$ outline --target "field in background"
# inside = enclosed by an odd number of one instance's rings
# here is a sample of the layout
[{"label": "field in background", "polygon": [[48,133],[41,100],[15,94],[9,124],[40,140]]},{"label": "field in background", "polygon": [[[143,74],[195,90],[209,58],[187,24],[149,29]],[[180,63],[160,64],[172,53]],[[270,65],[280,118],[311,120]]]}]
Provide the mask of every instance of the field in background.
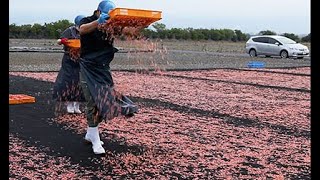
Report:
[{"label": "field in background", "polygon": [[[307,67],[311,65],[310,58],[300,59],[286,59],[274,58],[256,57],[252,58],[244,52],[244,42],[196,41],[178,41],[174,40],[170,41],[147,41],[143,40],[123,41],[115,41],[115,46],[130,53],[116,53],[114,59],[111,63],[112,70],[144,70],[151,69],[174,70],[201,69],[224,68],[246,68],[249,61],[261,61],[265,63],[265,67],[271,68],[296,67]],[[9,39],[9,50],[16,48],[33,50],[36,52],[9,52],[9,71],[57,71],[60,69],[62,56],[62,46],[57,45],[55,39]],[[137,50],[155,50],[152,52],[134,52]],[[44,50],[49,52],[43,52]]]},{"label": "field in background", "polygon": [[[191,41],[180,40],[182,41],[174,40],[154,40],[150,41],[158,45],[158,49],[163,47],[172,50],[178,50],[201,51],[218,52],[222,53],[224,52],[231,53],[245,53],[245,42],[238,42],[216,41]],[[41,47],[48,48],[59,49],[62,47],[57,45],[55,39],[9,39],[9,47],[15,46],[30,47]],[[126,41],[117,40],[114,45],[118,47],[129,48],[140,48],[147,44],[142,43],[148,41]],[[311,50],[311,43],[301,43],[307,46]],[[148,42],[147,45],[151,43]]]}]

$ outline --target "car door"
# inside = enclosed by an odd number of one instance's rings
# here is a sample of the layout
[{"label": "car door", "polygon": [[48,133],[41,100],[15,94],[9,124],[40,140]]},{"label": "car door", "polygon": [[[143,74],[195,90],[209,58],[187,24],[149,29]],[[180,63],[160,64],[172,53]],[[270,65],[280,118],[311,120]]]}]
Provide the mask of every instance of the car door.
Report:
[{"label": "car door", "polygon": [[267,55],[276,56],[280,55],[281,47],[281,43],[275,39],[270,37],[268,37],[268,45],[266,49],[266,51]]},{"label": "car door", "polygon": [[253,40],[255,43],[255,44],[257,55],[265,55],[267,53],[268,39],[265,37],[256,37],[258,38],[254,38]]}]

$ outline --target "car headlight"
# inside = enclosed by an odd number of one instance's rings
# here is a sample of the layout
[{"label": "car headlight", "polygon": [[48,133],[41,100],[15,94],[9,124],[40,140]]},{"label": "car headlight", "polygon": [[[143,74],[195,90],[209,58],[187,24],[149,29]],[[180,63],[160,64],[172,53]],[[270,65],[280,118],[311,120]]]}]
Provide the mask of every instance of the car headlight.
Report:
[{"label": "car headlight", "polygon": [[288,48],[291,50],[299,50],[296,48],[290,47],[292,48]]},{"label": "car headlight", "polygon": [[309,51],[308,47],[306,46],[303,47],[304,51]]}]

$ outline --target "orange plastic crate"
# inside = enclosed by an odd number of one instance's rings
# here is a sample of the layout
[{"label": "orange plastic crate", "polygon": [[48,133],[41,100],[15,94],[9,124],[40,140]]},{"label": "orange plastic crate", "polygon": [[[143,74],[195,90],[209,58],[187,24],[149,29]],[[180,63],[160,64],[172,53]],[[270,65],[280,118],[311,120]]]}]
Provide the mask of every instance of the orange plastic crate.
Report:
[{"label": "orange plastic crate", "polygon": [[120,8],[116,8],[109,12],[110,18],[107,23],[115,26],[128,27],[147,27],[151,24],[163,18],[161,16],[162,12],[160,11],[148,10],[140,9]]},{"label": "orange plastic crate", "polygon": [[[161,16],[162,11],[157,11],[140,9],[120,8],[116,8],[109,12],[110,18],[107,23],[112,26],[115,27],[133,27],[142,28],[146,27],[155,22],[163,18]],[[67,42],[66,46],[73,48],[80,48],[81,44],[79,39],[69,39]]]},{"label": "orange plastic crate", "polygon": [[33,103],[35,102],[35,97],[30,96],[23,94],[9,94],[9,104],[18,104]]},{"label": "orange plastic crate", "polygon": [[71,48],[80,48],[81,44],[79,39],[71,39],[67,40],[66,46],[70,47]]}]

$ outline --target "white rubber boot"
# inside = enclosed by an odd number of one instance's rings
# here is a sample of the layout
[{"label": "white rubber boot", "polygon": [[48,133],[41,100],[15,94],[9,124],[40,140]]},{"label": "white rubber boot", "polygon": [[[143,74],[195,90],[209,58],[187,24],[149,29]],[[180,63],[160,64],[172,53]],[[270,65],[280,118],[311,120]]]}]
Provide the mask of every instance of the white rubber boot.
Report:
[{"label": "white rubber boot", "polygon": [[67,112],[70,113],[74,113],[74,103],[72,102],[67,102]]},{"label": "white rubber boot", "polygon": [[77,102],[73,102],[74,106],[74,113],[78,113],[78,114],[82,113],[79,108],[79,104],[81,103]]},{"label": "white rubber boot", "polygon": [[[84,138],[86,142],[87,140],[88,143],[92,143],[90,137],[89,139],[89,135],[88,132],[87,132]],[[100,140],[101,145],[104,145],[104,142]]]},{"label": "white rubber boot", "polygon": [[100,140],[98,127],[88,127],[86,137],[85,135],[85,139],[91,142],[92,144],[92,148],[94,153],[97,154],[103,154],[105,153],[105,149],[102,147],[101,140]]}]

